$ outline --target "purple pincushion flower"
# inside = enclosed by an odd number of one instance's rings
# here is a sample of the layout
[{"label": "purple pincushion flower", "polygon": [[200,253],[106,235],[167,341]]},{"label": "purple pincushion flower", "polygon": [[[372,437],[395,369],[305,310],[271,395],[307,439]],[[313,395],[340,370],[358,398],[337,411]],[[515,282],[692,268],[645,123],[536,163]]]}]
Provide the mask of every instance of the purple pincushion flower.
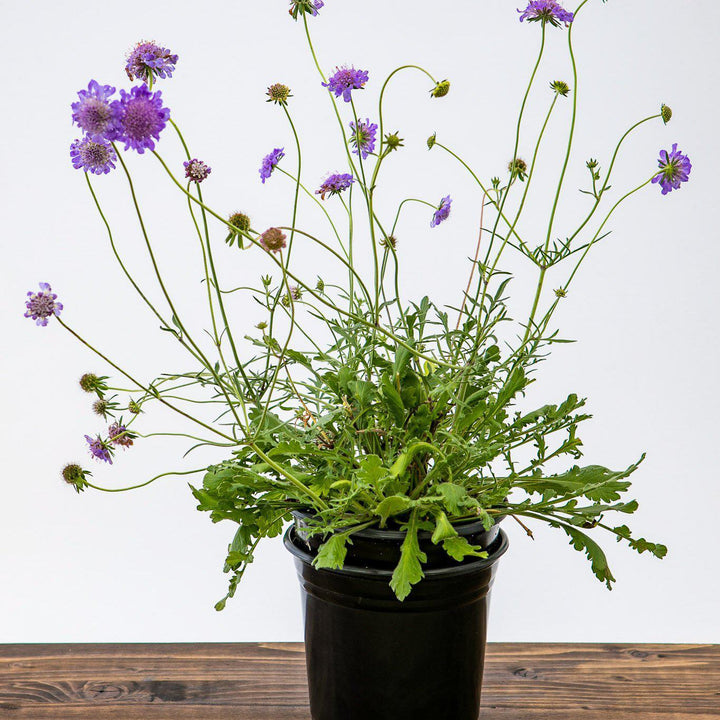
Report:
[{"label": "purple pincushion flower", "polygon": [[197,159],[191,159],[190,161],[186,161],[183,163],[185,170],[185,177],[189,179],[190,181],[198,184],[207,178],[211,172],[211,168],[205,163]]},{"label": "purple pincushion flower", "polygon": [[285,155],[284,148],[275,148],[273,151],[263,158],[262,164],[259,171],[263,185],[271,176],[273,171],[280,161]]},{"label": "purple pincushion flower", "polygon": [[444,221],[448,219],[451,211],[452,199],[450,196],[446,196],[441,201],[433,216],[431,223],[431,227],[436,227]]},{"label": "purple pincushion flower", "polygon": [[132,148],[142,155],[146,149],[155,150],[154,140],[159,140],[159,134],[165,127],[170,116],[170,109],[163,107],[161,91],[151,92],[145,83],[132,88],[130,92],[120,89],[121,99],[112,104],[117,107],[119,112],[119,139],[125,143],[125,150]]},{"label": "purple pincushion flower", "polygon": [[292,17],[297,20],[298,15],[309,13],[313,16],[317,16],[320,9],[324,7],[324,0],[290,0],[291,8],[289,12]]},{"label": "purple pincushion flower", "polygon": [[112,464],[112,450],[108,444],[99,436],[93,438],[88,435],[84,435],[89,446],[90,454],[96,459]]},{"label": "purple pincushion flower", "polygon": [[568,24],[573,22],[574,17],[574,13],[566,10],[555,0],[530,0],[525,10],[517,10],[521,13],[520,21],[528,20],[528,22],[542,22],[543,25],[549,23],[555,27],[559,27],[563,23]]},{"label": "purple pincushion flower", "polygon": [[355,147],[353,153],[361,156],[364,161],[369,155],[375,151],[376,141],[376,136],[378,128],[378,124],[372,123],[367,118],[366,121],[358,121],[357,126],[354,121],[349,124],[352,131],[350,141]]},{"label": "purple pincushion flower", "polygon": [[355,182],[354,177],[350,174],[330,174],[323,182],[315,194],[320,195],[322,200],[325,200],[326,195],[336,195],[348,189]]},{"label": "purple pincushion flower", "polygon": [[79,100],[71,105],[73,122],[79,126],[85,133],[93,138],[104,138],[112,141],[117,134],[118,108],[109,100],[115,92],[115,88],[109,85],[100,85],[96,80],[90,80],[87,90],[78,91]]},{"label": "purple pincushion flower", "polygon": [[23,317],[35,319],[37,326],[47,326],[49,317],[55,316],[59,317],[63,307],[62,303],[57,302],[57,295],[52,292],[51,286],[47,283],[39,283],[40,291],[34,293],[31,291],[27,291],[26,310]]},{"label": "purple pincushion flower", "polygon": [[116,167],[114,163],[118,158],[112,145],[109,141],[98,136],[93,137],[85,136],[84,138],[75,140],[70,146],[70,155],[74,169],[82,169],[86,172],[90,172],[97,175],[106,174]]},{"label": "purple pincushion flower", "polygon": [[674,190],[680,189],[682,183],[688,181],[692,166],[689,157],[678,150],[678,144],[674,143],[671,152],[664,150],[660,151],[660,157],[658,162],[660,171],[652,180],[653,183],[660,184],[663,196]]},{"label": "purple pincushion flower", "polygon": [[128,56],[126,66],[126,72],[130,80],[138,79],[147,82],[152,78],[170,78],[178,61],[178,55],[172,53],[167,49],[159,46],[153,42],[142,41],[135,46]]},{"label": "purple pincushion flower", "polygon": [[115,422],[109,426],[108,430],[109,442],[114,445],[123,447],[126,449],[132,446],[136,435],[128,431],[126,426],[121,423]]},{"label": "purple pincushion flower", "polygon": [[330,92],[334,93],[336,97],[342,96],[345,102],[351,102],[352,96],[352,90],[363,89],[365,85],[369,80],[369,75],[367,71],[361,70],[357,70],[353,67],[344,66],[336,68],[336,72],[329,78],[328,82],[323,84]]}]

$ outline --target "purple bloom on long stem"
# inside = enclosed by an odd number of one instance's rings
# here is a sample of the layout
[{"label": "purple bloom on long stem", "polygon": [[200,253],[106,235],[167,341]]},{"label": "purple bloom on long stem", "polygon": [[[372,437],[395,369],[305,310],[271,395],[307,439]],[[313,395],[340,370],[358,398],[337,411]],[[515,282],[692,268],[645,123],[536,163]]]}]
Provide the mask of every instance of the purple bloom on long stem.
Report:
[{"label": "purple bloom on long stem", "polygon": [[375,151],[376,143],[376,136],[378,128],[378,124],[372,123],[367,118],[366,121],[358,121],[357,126],[354,121],[349,124],[352,131],[350,142],[355,148],[352,152],[361,156],[364,161],[369,155]]},{"label": "purple bloom on long stem", "polygon": [[665,195],[674,190],[680,189],[682,183],[688,181],[692,166],[689,157],[678,150],[678,144],[674,143],[671,152],[664,150],[660,152],[659,164],[660,172],[653,178],[652,182],[660,185],[662,189],[662,194]]},{"label": "purple bloom on long stem", "polygon": [[325,200],[327,195],[336,195],[348,189],[355,182],[354,177],[350,174],[330,174],[323,182],[315,194],[320,195],[322,200]]},{"label": "purple bloom on long stem", "polygon": [[90,454],[96,459],[112,464],[112,450],[108,443],[102,440],[100,436],[93,438],[88,435],[84,435],[89,446]]},{"label": "purple bloom on long stem", "polygon": [[100,85],[96,80],[90,80],[87,90],[78,91],[79,100],[71,105],[73,122],[79,126],[85,133],[94,138],[114,139],[117,130],[118,110],[110,100],[116,89],[109,85]]},{"label": "purple bloom on long stem", "polygon": [[275,148],[273,151],[263,158],[262,164],[259,171],[263,185],[271,176],[273,171],[280,161],[285,155],[284,148]]},{"label": "purple bloom on long stem", "polygon": [[58,317],[63,309],[63,304],[57,301],[57,295],[52,292],[51,286],[47,283],[39,283],[40,291],[34,293],[31,291],[27,291],[26,309],[23,317],[35,319],[37,326],[47,326],[49,318],[54,315]]},{"label": "purple bloom on long stem", "polygon": [[343,68],[338,67],[333,75],[329,78],[327,83],[322,84],[337,97],[342,96],[345,102],[350,102],[352,98],[352,90],[363,89],[369,78],[369,72],[362,70],[357,70],[353,67],[344,66]]},{"label": "purple bloom on long stem", "polygon": [[138,79],[147,82],[152,78],[170,78],[178,61],[178,55],[172,53],[167,49],[159,46],[153,42],[139,42],[127,57],[126,72],[130,80]]},{"label": "purple bloom on long stem", "polygon": [[558,28],[562,23],[568,24],[573,22],[574,18],[574,13],[566,10],[555,0],[530,0],[525,10],[517,10],[521,13],[520,21],[528,20],[528,22],[542,22],[543,26],[548,23]]},{"label": "purple bloom on long stem", "polygon": [[305,14],[309,12],[312,16],[317,16],[319,11],[324,5],[323,0],[290,0],[291,9],[290,10],[290,15],[296,20],[299,14]]},{"label": "purple bloom on long stem", "polygon": [[113,104],[119,108],[119,139],[125,142],[125,150],[132,148],[142,155],[146,149],[154,150],[155,146],[154,140],[159,140],[159,134],[165,127],[170,116],[170,109],[163,107],[161,91],[151,92],[147,85],[143,84],[132,88],[130,92],[120,89],[121,99]]},{"label": "purple bloom on long stem", "polygon": [[448,218],[451,212],[452,199],[450,196],[446,196],[441,200],[440,204],[434,213],[431,223],[431,227],[436,227]]},{"label": "purple bloom on long stem", "polygon": [[86,172],[90,172],[97,175],[106,174],[116,167],[114,163],[118,158],[112,144],[108,141],[96,135],[94,139],[89,136],[83,138],[75,140],[70,146],[70,155],[74,169],[82,169]]},{"label": "purple bloom on long stem", "polygon": [[205,163],[197,159],[191,159],[190,161],[186,161],[183,163],[185,170],[185,177],[189,179],[190,181],[198,184],[208,177],[211,172],[211,168]]}]

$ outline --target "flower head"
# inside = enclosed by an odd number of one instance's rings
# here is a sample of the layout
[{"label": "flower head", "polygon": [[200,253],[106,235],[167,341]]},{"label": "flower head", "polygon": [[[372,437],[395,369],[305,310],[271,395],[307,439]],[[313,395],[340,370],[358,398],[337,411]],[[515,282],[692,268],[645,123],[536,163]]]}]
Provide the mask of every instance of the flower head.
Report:
[{"label": "flower head", "polygon": [[93,373],[84,373],[79,380],[79,385],[84,392],[91,393],[96,392],[101,398],[108,387],[106,383],[107,377],[99,377]]},{"label": "flower head", "polygon": [[267,93],[268,98],[267,102],[272,102],[286,107],[288,99],[292,97],[291,91],[289,87],[280,83],[275,83],[268,88]]},{"label": "flower head", "polygon": [[692,166],[689,157],[677,149],[678,145],[674,143],[671,152],[664,150],[660,152],[659,164],[660,172],[653,178],[652,182],[660,184],[663,196],[674,190],[680,189],[682,183],[688,181]]},{"label": "flower head", "polygon": [[101,417],[106,418],[110,410],[109,403],[104,398],[100,398],[93,403],[92,408],[93,412]]},{"label": "flower head", "polygon": [[574,13],[566,10],[555,0],[530,0],[525,10],[517,10],[521,13],[520,21],[528,20],[528,22],[540,22],[544,25],[548,23],[555,27],[559,27],[564,22],[566,26],[574,21]]},{"label": "flower head", "polygon": [[126,427],[120,422],[115,422],[109,426],[108,430],[109,442],[116,446],[121,446],[126,449],[132,446],[136,435],[128,431]]},{"label": "flower head", "polygon": [[259,172],[263,184],[271,177],[272,173],[279,163],[282,158],[285,157],[284,148],[275,148],[273,151],[264,157]]},{"label": "flower head", "polygon": [[74,168],[83,170],[97,175],[106,174],[116,167],[114,162],[118,159],[116,153],[110,142],[98,136],[94,139],[87,135],[81,139],[75,140],[70,147],[70,156]]},{"label": "flower head", "polygon": [[508,164],[508,170],[511,174],[511,178],[520,180],[522,183],[526,179],[528,170],[527,164],[524,159],[517,157]]},{"label": "flower head", "polygon": [[427,146],[430,151],[435,145],[437,140],[437,133],[433,133],[427,140]]},{"label": "flower head", "polygon": [[451,212],[452,198],[449,196],[445,196],[441,201],[433,216],[431,223],[431,227],[436,227],[448,218]]},{"label": "flower head", "polygon": [[154,140],[159,140],[159,134],[165,127],[170,116],[170,109],[163,107],[161,91],[151,92],[146,84],[132,87],[130,92],[120,89],[121,99],[113,104],[119,108],[119,139],[125,142],[125,150],[132,148],[142,155],[146,149],[155,150]]},{"label": "flower head", "polygon": [[551,89],[558,95],[565,97],[569,94],[570,90],[569,86],[566,82],[559,80],[550,83]]},{"label": "flower head", "polygon": [[355,182],[354,177],[350,174],[330,174],[323,182],[315,194],[320,195],[321,199],[324,201],[327,195],[335,195],[339,194],[345,190],[349,189],[351,185]]},{"label": "flower head", "polygon": [[450,90],[451,86],[451,82],[447,79],[437,83],[435,87],[430,91],[431,97],[436,98],[441,98],[447,96]]},{"label": "flower head", "polygon": [[142,411],[141,406],[138,402],[134,400],[130,400],[128,404],[128,410],[131,414],[135,415],[139,415]]},{"label": "flower head", "polygon": [[364,160],[375,151],[376,141],[376,136],[378,128],[378,124],[372,123],[367,119],[364,121],[358,121],[357,127],[354,121],[349,124],[352,131],[350,142],[355,148],[352,152],[360,157]]},{"label": "flower head", "polygon": [[148,82],[153,78],[170,78],[178,61],[178,56],[152,42],[140,41],[133,49],[128,56],[125,68],[128,76],[131,81],[135,79]]},{"label": "flower head", "polygon": [[399,132],[395,132],[386,134],[384,139],[387,146],[390,151],[395,151],[404,146],[404,140],[399,136]]},{"label": "flower head", "polygon": [[39,283],[40,291],[35,293],[29,290],[27,294],[25,317],[35,319],[38,326],[47,326],[49,318],[54,315],[58,317],[63,309],[63,305],[57,301],[57,295],[52,292],[51,287],[48,283]]},{"label": "flower head", "polygon": [[353,67],[344,66],[336,68],[336,72],[329,78],[327,83],[322,84],[337,97],[342,96],[345,102],[350,102],[352,98],[352,90],[364,89],[365,84],[369,81],[369,72],[362,70],[357,70]]},{"label": "flower head", "polygon": [[109,85],[100,85],[96,80],[90,80],[87,90],[78,91],[79,100],[71,105],[73,122],[92,138],[103,138],[113,140],[117,131],[118,111],[110,99],[115,92],[115,88]]},{"label": "flower head", "polygon": [[260,236],[259,243],[266,251],[275,253],[279,252],[286,247],[286,235],[279,228],[271,227]]},{"label": "flower head", "polygon": [[72,463],[65,466],[62,471],[61,474],[63,478],[68,484],[73,485],[77,493],[84,491],[88,484],[86,478],[91,475],[91,473],[82,469],[82,467],[77,464]]},{"label": "flower head", "polygon": [[291,0],[290,3],[291,7],[289,12],[292,17],[297,20],[298,15],[303,15],[308,13],[313,16],[317,16],[319,11],[324,5],[324,0]]},{"label": "flower head", "polygon": [[108,443],[99,436],[93,438],[88,435],[84,435],[88,444],[90,453],[95,459],[112,464],[112,449]]},{"label": "flower head", "polygon": [[191,181],[198,184],[205,180],[211,172],[211,168],[205,163],[197,159],[191,159],[190,161],[186,161],[183,163],[185,170],[185,177]]},{"label": "flower head", "polygon": [[673,114],[672,109],[668,106],[662,103],[661,108],[661,117],[664,123],[664,124],[668,124],[672,118]]}]

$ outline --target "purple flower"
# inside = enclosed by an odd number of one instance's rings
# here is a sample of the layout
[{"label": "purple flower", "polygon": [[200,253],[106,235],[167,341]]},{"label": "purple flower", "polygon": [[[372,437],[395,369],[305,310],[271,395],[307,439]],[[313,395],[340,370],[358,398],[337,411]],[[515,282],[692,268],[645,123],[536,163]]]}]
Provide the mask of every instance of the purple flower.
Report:
[{"label": "purple flower", "polygon": [[353,153],[360,156],[364,161],[369,155],[374,152],[376,144],[376,135],[378,128],[377,124],[371,123],[369,119],[365,121],[358,121],[357,127],[354,121],[350,123],[350,127],[353,132],[350,141],[355,147]]},{"label": "purple flower", "polygon": [[147,82],[152,78],[170,78],[178,60],[178,56],[152,42],[139,42],[127,57],[126,72],[130,80],[138,79]]},{"label": "purple flower", "polygon": [[315,194],[320,195],[322,200],[325,200],[326,195],[336,195],[349,188],[355,182],[354,177],[350,174],[330,174],[323,182]]},{"label": "purple flower", "polygon": [[338,97],[342,96],[345,102],[350,102],[352,98],[351,94],[352,90],[363,89],[369,79],[369,75],[367,71],[357,70],[353,67],[336,67],[336,71],[323,86],[326,87]]},{"label": "purple flower", "polygon": [[203,162],[197,159],[193,159],[183,163],[185,170],[185,177],[189,179],[189,180],[198,184],[208,177],[211,172],[211,168]]},{"label": "purple flower", "polygon": [[98,136],[93,139],[88,135],[83,138],[75,140],[70,146],[70,155],[74,169],[82,169],[86,172],[90,172],[97,175],[106,174],[115,168],[114,161],[118,159],[116,153],[110,142]]},{"label": "purple flower", "polygon": [[112,449],[99,435],[94,439],[88,435],[84,435],[89,446],[90,454],[96,459],[112,464]]},{"label": "purple flower", "polygon": [[120,423],[116,422],[108,427],[109,442],[114,445],[126,448],[131,447],[136,436],[128,431],[126,427]]},{"label": "purple flower", "polygon": [[273,171],[280,161],[285,155],[284,148],[275,148],[272,152],[263,158],[262,165],[259,171],[263,185],[271,176]]},{"label": "purple flower", "polygon": [[664,150],[660,151],[659,165],[660,171],[652,180],[653,183],[659,183],[662,189],[662,194],[665,195],[674,190],[680,189],[682,183],[688,181],[692,166],[689,157],[678,150],[678,144],[674,143],[671,152]]},{"label": "purple flower", "polygon": [[91,80],[88,85],[88,89],[79,91],[78,94],[79,100],[71,104],[72,112],[72,120],[87,134],[93,138],[104,138],[110,140],[115,138],[117,130],[118,110],[110,100],[115,91],[114,87],[107,85],[100,85],[96,80]]},{"label": "purple flower", "polygon": [[131,88],[130,92],[120,89],[121,100],[113,103],[119,110],[119,139],[125,142],[125,150],[132,148],[142,155],[146,149],[155,150],[154,140],[159,140],[159,134],[165,127],[170,115],[170,109],[163,107],[161,91],[151,92],[145,84]]},{"label": "purple flower", "polygon": [[433,216],[431,223],[431,227],[436,227],[448,218],[451,212],[452,198],[449,196],[445,196],[441,201]]},{"label": "purple flower", "polygon": [[298,15],[303,14],[303,15],[309,12],[312,16],[317,16],[319,11],[324,5],[323,0],[290,0],[291,8],[289,12],[292,17],[297,20]]},{"label": "purple flower", "polygon": [[39,283],[40,291],[35,293],[31,291],[27,291],[26,310],[23,317],[35,319],[38,326],[47,326],[49,318],[54,315],[58,317],[63,309],[62,303],[57,302],[57,295],[52,292],[51,287],[48,283]]},{"label": "purple flower", "polygon": [[528,20],[528,22],[541,22],[544,26],[547,22],[556,27],[560,27],[561,23],[569,24],[573,22],[574,17],[574,13],[566,10],[555,0],[530,0],[527,7],[524,11],[518,10],[521,14],[520,21]]}]

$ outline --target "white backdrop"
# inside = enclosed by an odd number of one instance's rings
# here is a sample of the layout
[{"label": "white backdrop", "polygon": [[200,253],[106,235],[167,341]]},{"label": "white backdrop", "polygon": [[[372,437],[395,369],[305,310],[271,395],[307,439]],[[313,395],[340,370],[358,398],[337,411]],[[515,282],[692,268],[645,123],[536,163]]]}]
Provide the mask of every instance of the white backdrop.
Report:
[{"label": "white backdrop", "polygon": [[[198,513],[184,480],[168,478],[134,494],[76,494],[59,479],[59,469],[70,459],[91,466],[82,435],[101,430],[76,382],[81,372],[107,370],[54,324],[43,330],[22,317],[24,292],[47,280],[63,296],[65,319],[143,379],[179,365],[182,358],[132,294],[115,264],[80,172],[69,165],[70,104],[90,78],[124,87],[123,56],[137,40],[154,38],[180,55],[176,76],[160,85],[195,154],[214,167],[205,191],[210,204],[224,212],[246,209],[260,228],[286,220],[290,183],[278,175],[263,187],[256,176],[260,160],[272,147],[293,145],[281,111],[263,102],[266,85],[280,81],[293,87],[292,111],[304,138],[307,182],[313,186],[327,170],[343,168],[328,104],[304,46],[302,28],[288,19],[286,0],[186,2],[126,0],[121,6],[86,1],[17,3],[1,0],[3,89],[1,187],[2,217],[0,481],[0,642],[298,640],[303,632],[293,564],[278,541],[264,546],[237,597],[223,614],[212,609],[226,587],[220,567],[233,530]],[[535,544],[508,520],[512,548],[503,561],[494,593],[491,640],[720,642],[717,520],[720,498],[716,454],[718,439],[718,259],[716,180],[720,6],[711,0],[637,0],[629,3],[592,1],[575,29],[581,74],[580,123],[569,189],[585,180],[584,161],[592,156],[605,165],[615,141],[633,121],[654,113],[663,101],[676,111],[671,125],[649,124],[630,140],[614,181],[619,191],[651,175],[659,149],[678,141],[694,162],[691,184],[665,198],[654,185],[616,215],[613,235],[591,258],[559,316],[563,334],[580,342],[561,347],[544,367],[529,402],[557,402],[572,392],[588,397],[594,417],[584,430],[586,461],[624,468],[646,450],[649,458],[634,478],[641,509],[632,522],[639,534],[670,544],[670,556],[662,562],[607,544],[618,587],[610,594],[593,578],[585,561],[558,533],[537,528]],[[454,81],[450,97],[430,102],[427,81],[417,75],[400,76],[387,103],[388,130],[399,129],[407,147],[394,156],[384,187],[391,200],[416,193],[435,200],[451,192],[456,202],[451,221],[431,233],[427,213],[411,211],[399,233],[407,295],[455,299],[473,247],[479,196],[465,175],[441,152],[428,155],[423,141],[433,131],[468,157],[486,178],[502,172],[511,155],[514,117],[538,47],[539,27],[517,23],[516,0],[398,0],[358,4],[331,0],[311,25],[324,67],[351,62],[370,71],[372,80],[360,100],[360,113],[374,118],[380,79],[408,60]],[[179,197],[164,179],[153,157],[130,157],[162,266],[188,322],[202,328],[197,259]],[[116,488],[182,465],[183,444],[159,438],[138,443],[111,468],[93,467],[95,482]],[[96,181],[129,264],[157,299],[120,173]],[[526,230],[543,221],[560,160],[569,103],[555,117]],[[549,30],[549,53],[528,116],[529,129],[537,126],[549,100],[548,81],[569,78],[564,30]],[[218,252],[227,284],[254,280],[265,269],[260,259],[220,248]],[[571,225],[588,200],[568,189],[558,230]],[[257,321],[248,304],[235,307],[240,336]],[[158,147],[177,164],[181,158],[168,130]],[[525,309],[529,289],[521,273],[513,289]],[[143,429],[172,427],[154,413]],[[316,269],[309,258],[300,260],[310,274]],[[528,132],[522,152],[532,152]]]}]

